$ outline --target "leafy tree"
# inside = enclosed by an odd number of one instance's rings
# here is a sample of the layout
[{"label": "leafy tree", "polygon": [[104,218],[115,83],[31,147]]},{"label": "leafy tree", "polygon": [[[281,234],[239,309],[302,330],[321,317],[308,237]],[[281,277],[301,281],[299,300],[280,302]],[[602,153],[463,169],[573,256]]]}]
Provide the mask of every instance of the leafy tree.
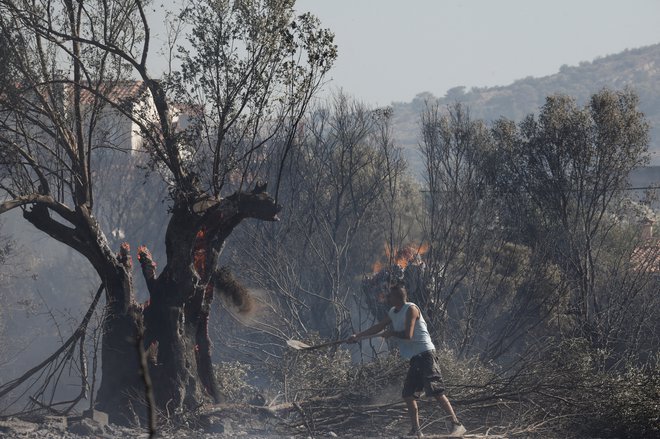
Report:
[{"label": "leafy tree", "polygon": [[529,116],[516,128],[512,122],[501,120],[495,126],[501,172],[497,177],[506,197],[522,216],[526,233],[520,237],[532,247],[543,246],[553,262],[559,266],[568,284],[570,295],[568,311],[574,318],[579,334],[589,339],[597,347],[607,346],[611,299],[603,280],[608,272],[607,255],[617,250],[610,247],[614,229],[613,216],[624,191],[631,171],[647,162],[648,124],[637,108],[638,100],[635,94],[630,90],[617,92],[603,90],[593,96],[587,106],[579,109],[573,100],[565,96],[550,96],[537,117]]},{"label": "leafy tree", "polygon": [[[216,397],[207,327],[213,291],[232,282],[226,271],[215,267],[225,240],[245,217],[274,221],[280,208],[255,182],[262,174],[259,161],[275,152],[270,143],[278,145],[280,157],[286,158],[292,134],[310,99],[336,56],[333,36],[310,15],[293,16],[293,1],[196,1],[183,11],[182,18],[190,27],[190,48],[181,52],[182,70],[160,81],[151,76],[146,67],[153,42],[143,1],[27,2],[20,0],[1,0],[0,30],[5,41],[15,41],[8,54],[16,78],[0,96],[0,161],[2,168],[0,214],[19,207],[28,223],[83,255],[98,275],[105,292],[106,309],[102,347],[102,379],[97,396],[97,407],[110,413],[112,422],[130,422],[140,415],[145,385],[140,376],[140,369],[155,382],[153,403],[165,413],[183,415],[209,397]],[[105,200],[96,197],[98,162],[109,149],[128,152],[135,149],[102,133],[112,122],[108,110],[130,120],[143,137],[138,150],[148,152],[150,169],[166,183],[170,215],[164,238],[167,261],[159,274],[148,249],[138,248],[138,257],[149,292],[149,304],[145,308],[136,302],[129,246],[112,249],[95,213]],[[138,78],[139,93],[118,97],[118,91],[131,75]],[[144,357],[135,354],[147,347],[155,360],[145,369]],[[136,169],[128,167],[123,170],[135,180]]]},{"label": "leafy tree", "polygon": [[464,355],[479,354],[483,359],[492,360],[519,349],[526,337],[537,332],[556,303],[555,294],[560,285],[556,275],[556,268],[542,260],[525,245],[516,244],[508,230],[502,228],[499,199],[489,182],[489,168],[501,166],[490,158],[495,146],[490,130],[483,121],[472,119],[467,108],[460,104],[451,105],[444,111],[436,104],[430,104],[422,116],[422,141],[421,149],[426,167],[426,210],[423,225],[430,246],[427,256],[427,294],[420,298],[420,305],[436,334]]},{"label": "leafy tree", "polygon": [[[428,204],[427,235],[432,237],[428,260],[430,274],[428,297],[438,299],[424,303],[431,324],[446,325],[446,341],[468,357],[478,353],[482,360],[497,364],[497,374],[479,390],[485,398],[507,398],[510,391],[521,404],[514,415],[526,425],[554,418],[561,427],[588,435],[644,435],[657,431],[657,418],[650,398],[657,381],[658,311],[657,278],[658,240],[643,236],[638,229],[638,220],[651,212],[626,197],[629,173],[647,161],[648,126],[633,92],[601,90],[582,108],[567,96],[550,96],[537,115],[530,115],[519,124],[500,118],[489,130],[481,121],[473,121],[460,104],[443,113],[431,105],[424,114],[422,150],[427,168]],[[633,385],[625,377],[635,377]],[[615,418],[623,425],[612,425]]]}]

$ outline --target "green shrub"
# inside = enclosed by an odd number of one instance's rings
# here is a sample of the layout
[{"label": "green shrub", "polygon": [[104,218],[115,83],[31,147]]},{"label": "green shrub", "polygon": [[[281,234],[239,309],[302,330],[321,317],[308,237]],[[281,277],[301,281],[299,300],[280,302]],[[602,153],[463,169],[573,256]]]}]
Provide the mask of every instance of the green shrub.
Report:
[{"label": "green shrub", "polygon": [[525,407],[531,410],[526,422],[530,423],[553,419],[552,425],[556,431],[574,431],[578,437],[601,437],[634,438],[660,437],[660,361],[656,359],[646,365],[631,360],[624,366],[620,366],[621,362],[606,367],[612,360],[607,352],[591,348],[586,339],[574,338],[550,344],[543,355],[526,363],[526,373],[521,373],[511,384],[526,402]]},{"label": "green shrub", "polygon": [[614,437],[627,438],[643,438],[660,437],[660,363],[656,360],[654,365],[648,367],[629,365],[621,372],[608,372],[602,380],[604,387],[600,400],[594,401],[600,408],[599,412],[600,422],[595,425],[602,425],[604,431],[597,431],[598,435],[611,432]]}]

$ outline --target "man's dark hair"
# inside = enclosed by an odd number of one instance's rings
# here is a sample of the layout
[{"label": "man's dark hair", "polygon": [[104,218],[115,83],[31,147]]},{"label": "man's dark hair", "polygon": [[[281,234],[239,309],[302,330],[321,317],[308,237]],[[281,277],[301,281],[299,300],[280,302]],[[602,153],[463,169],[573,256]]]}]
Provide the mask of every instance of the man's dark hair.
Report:
[{"label": "man's dark hair", "polygon": [[408,297],[406,289],[403,285],[400,284],[396,284],[390,287],[390,293],[399,298],[405,303],[408,299]]}]

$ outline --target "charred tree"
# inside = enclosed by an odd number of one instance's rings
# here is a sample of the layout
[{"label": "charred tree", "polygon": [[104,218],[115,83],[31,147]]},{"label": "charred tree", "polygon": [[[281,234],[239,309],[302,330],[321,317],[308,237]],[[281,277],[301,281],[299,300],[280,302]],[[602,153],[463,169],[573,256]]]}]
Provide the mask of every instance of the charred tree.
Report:
[{"label": "charred tree", "polygon": [[196,407],[209,398],[219,402],[211,361],[211,344],[208,333],[210,308],[216,288],[234,299],[234,303],[244,309],[250,304],[247,295],[235,295],[236,291],[242,291],[226,268],[215,268],[226,239],[243,219],[252,218],[267,221],[277,221],[280,207],[265,191],[265,186],[258,186],[252,192],[239,192],[216,202],[203,213],[183,208],[174,210],[169,225],[166,238],[167,252],[167,263],[160,274],[156,276],[156,266],[146,248],[141,248],[138,255],[149,290],[149,300],[144,309],[146,347],[155,353],[150,369],[154,381],[158,383],[154,390],[157,406],[178,412],[187,408]]}]

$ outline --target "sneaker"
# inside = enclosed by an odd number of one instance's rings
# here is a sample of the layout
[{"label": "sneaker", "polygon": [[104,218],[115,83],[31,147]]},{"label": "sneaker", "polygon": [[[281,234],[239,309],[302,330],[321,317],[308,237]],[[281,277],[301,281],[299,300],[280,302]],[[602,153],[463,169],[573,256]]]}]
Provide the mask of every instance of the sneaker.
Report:
[{"label": "sneaker", "polygon": [[417,429],[413,428],[408,432],[409,433],[405,436],[411,438],[423,438],[424,436],[421,430],[422,429]]},{"label": "sneaker", "polygon": [[465,428],[462,424],[458,423],[460,424],[453,424],[453,427],[451,432],[450,432],[448,436],[451,437],[463,437],[463,436],[466,432]]}]

